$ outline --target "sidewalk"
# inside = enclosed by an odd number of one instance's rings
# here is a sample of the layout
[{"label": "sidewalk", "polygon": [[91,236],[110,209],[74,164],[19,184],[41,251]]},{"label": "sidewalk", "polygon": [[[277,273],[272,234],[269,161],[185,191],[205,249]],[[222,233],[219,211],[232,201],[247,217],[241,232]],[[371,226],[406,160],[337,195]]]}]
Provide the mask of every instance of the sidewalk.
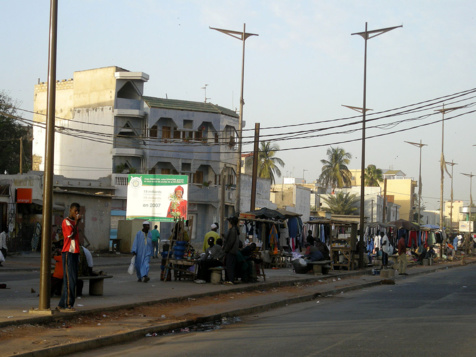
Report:
[{"label": "sidewalk", "polygon": [[[142,337],[149,333],[171,330],[188,326],[199,321],[212,321],[225,316],[242,316],[284,306],[290,304],[312,300],[321,297],[381,284],[381,276],[372,276],[370,268],[358,271],[332,271],[329,275],[321,276],[294,274],[291,269],[266,270],[266,282],[231,286],[206,284],[196,284],[187,281],[175,282],[162,282],[158,280],[160,267],[158,262],[152,261],[150,283],[137,283],[135,277],[126,273],[130,257],[126,255],[94,257],[96,269],[105,270],[115,278],[104,281],[104,296],[84,296],[76,302],[77,313],[40,316],[27,312],[32,307],[38,307],[39,275],[35,279],[19,281],[13,280],[7,283],[8,290],[0,290],[2,305],[0,312],[0,328],[26,324],[35,325],[62,321],[73,326],[77,340],[58,342],[57,329],[43,333],[52,335],[41,340],[46,341],[53,337],[59,346],[26,345],[20,341],[8,340],[9,351],[16,354],[36,350],[35,356],[41,355],[39,350],[43,349],[45,355],[59,355],[83,350],[97,344],[97,347],[113,343],[119,338],[121,342]],[[0,269],[0,284],[8,276],[22,275],[22,270],[39,271],[40,256],[26,255],[25,256],[9,257],[4,267]],[[432,266],[413,266],[408,269],[409,277],[463,265],[460,261],[440,263]],[[116,317],[111,318],[116,310],[136,307],[142,311],[139,318],[117,321]],[[83,331],[73,322],[80,317],[84,320],[93,315],[100,319],[100,339],[96,326]],[[476,263],[476,258],[465,257],[465,264]],[[59,298],[53,298],[50,303],[53,309],[56,305]],[[174,304],[173,314],[167,309],[166,304]],[[396,282],[407,277],[396,275]],[[20,351],[14,343],[22,345]],[[82,292],[87,294],[87,285]]]}]

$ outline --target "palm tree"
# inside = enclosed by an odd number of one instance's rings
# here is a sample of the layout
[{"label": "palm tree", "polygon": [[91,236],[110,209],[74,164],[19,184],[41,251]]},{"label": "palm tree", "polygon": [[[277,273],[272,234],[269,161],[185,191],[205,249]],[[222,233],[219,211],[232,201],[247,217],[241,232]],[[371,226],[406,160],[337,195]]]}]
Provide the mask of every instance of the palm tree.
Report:
[{"label": "palm tree", "polygon": [[320,160],[323,165],[321,174],[319,178],[322,184],[328,187],[337,188],[347,187],[351,186],[351,174],[347,166],[350,162],[352,155],[348,153],[342,148],[334,148],[330,147],[327,151],[328,160]]},{"label": "palm tree", "polygon": [[355,194],[345,193],[341,191],[335,194],[329,195],[326,199],[326,197],[321,198],[327,203],[329,207],[329,211],[334,214],[341,214],[346,215],[353,214],[358,208],[354,205],[360,200]]},{"label": "palm tree", "polygon": [[[271,184],[275,184],[275,177],[281,177],[281,172],[277,165],[284,167],[284,160],[274,156],[279,149],[279,146],[275,144],[274,145],[269,141],[260,142],[260,146],[258,154],[258,172],[257,174],[259,178],[271,179]],[[253,162],[252,158],[247,158],[245,164],[247,169],[251,169]]]},{"label": "palm tree", "polygon": [[379,182],[383,182],[383,177],[382,170],[377,168],[375,165],[372,164],[367,166],[364,173],[365,179],[365,186],[376,187],[374,186],[379,186]]}]

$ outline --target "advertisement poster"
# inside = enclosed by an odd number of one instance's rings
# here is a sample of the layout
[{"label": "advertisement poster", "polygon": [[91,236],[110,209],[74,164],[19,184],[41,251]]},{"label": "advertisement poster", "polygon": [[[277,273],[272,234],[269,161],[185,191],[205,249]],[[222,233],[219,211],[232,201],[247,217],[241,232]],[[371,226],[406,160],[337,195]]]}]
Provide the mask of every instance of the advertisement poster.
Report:
[{"label": "advertisement poster", "polygon": [[162,222],[172,222],[179,218],[187,219],[188,201],[188,176],[184,175],[152,175],[130,174],[128,177],[127,200],[127,208],[126,219],[141,219]]}]

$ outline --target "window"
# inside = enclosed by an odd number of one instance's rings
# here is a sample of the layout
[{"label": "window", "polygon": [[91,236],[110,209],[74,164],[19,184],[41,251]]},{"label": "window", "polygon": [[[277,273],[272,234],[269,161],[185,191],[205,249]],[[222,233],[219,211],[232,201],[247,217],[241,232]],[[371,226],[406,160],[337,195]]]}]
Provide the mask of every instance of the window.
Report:
[{"label": "window", "polygon": [[202,131],[196,131],[195,134],[195,141],[201,141],[202,139]]},{"label": "window", "polygon": [[180,139],[181,137],[181,131],[180,131],[176,128],[174,128],[173,134],[173,138],[176,139]]},{"label": "window", "polygon": [[203,172],[199,171],[197,171],[193,176],[193,183],[198,184],[202,184],[204,182],[203,179]]},{"label": "window", "polygon": [[161,170],[161,174],[165,175],[169,175],[171,173],[170,171],[172,170],[163,168]]},{"label": "window", "polygon": [[152,138],[157,138],[158,134],[158,129],[156,125],[155,125],[150,128],[149,136]]},{"label": "window", "polygon": [[[162,139],[169,139],[171,138],[171,127],[167,126],[163,126],[162,129]],[[163,141],[167,142],[165,140]]]}]

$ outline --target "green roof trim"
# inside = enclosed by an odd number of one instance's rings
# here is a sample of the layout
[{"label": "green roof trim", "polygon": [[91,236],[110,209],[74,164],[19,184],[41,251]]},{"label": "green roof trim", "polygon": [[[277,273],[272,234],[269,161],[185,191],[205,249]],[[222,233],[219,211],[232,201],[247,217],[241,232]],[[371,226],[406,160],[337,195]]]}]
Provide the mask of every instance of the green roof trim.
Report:
[{"label": "green roof trim", "polygon": [[170,99],[158,98],[154,97],[142,96],[143,99],[149,107],[154,108],[158,108],[176,110],[186,111],[205,112],[211,113],[222,114],[239,119],[239,115],[235,112],[229,109],[210,103],[198,102]]}]

